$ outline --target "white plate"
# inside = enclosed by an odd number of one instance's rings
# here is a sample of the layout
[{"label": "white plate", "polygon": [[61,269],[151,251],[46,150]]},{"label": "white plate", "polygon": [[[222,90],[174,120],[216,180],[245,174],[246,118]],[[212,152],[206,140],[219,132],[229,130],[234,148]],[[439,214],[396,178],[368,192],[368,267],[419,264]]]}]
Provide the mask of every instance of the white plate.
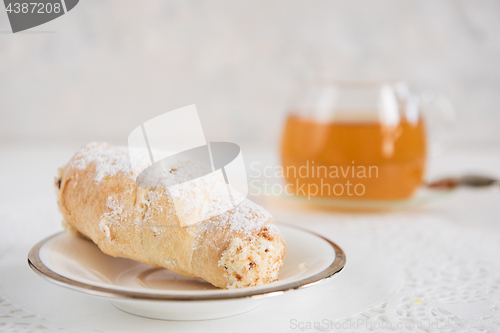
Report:
[{"label": "white plate", "polygon": [[246,312],[255,308],[264,301],[264,297],[280,295],[285,292],[310,286],[334,276],[344,268],[346,260],[345,254],[336,244],[322,237],[300,229],[280,225],[279,227],[285,238],[287,246],[287,253],[285,261],[279,273],[278,281],[261,286],[229,290],[221,290],[200,279],[187,278],[165,269],[155,268],[127,259],[111,257],[102,253],[96,245],[90,241],[67,232],[58,233],[43,240],[33,247],[28,256],[28,263],[35,272],[55,283],[68,288],[97,296],[112,298],[111,302],[121,310],[137,315],[156,319],[177,320],[202,320],[226,317]]}]

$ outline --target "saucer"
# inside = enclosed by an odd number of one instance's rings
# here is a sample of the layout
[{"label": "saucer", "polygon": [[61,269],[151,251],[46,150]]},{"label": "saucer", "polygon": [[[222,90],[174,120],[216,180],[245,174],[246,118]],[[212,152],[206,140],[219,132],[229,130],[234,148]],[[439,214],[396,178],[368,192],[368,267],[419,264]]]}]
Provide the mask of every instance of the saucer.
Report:
[{"label": "saucer", "polygon": [[320,236],[304,230],[284,225],[278,225],[286,241],[287,253],[277,281],[265,285],[240,289],[222,290],[200,279],[187,278],[166,269],[156,268],[128,259],[111,257],[103,253],[93,242],[67,232],[58,233],[41,241],[32,248],[28,256],[28,262],[33,271],[52,282],[64,287],[99,297],[106,297],[118,308],[129,313],[149,318],[169,320],[202,320],[228,317],[249,311],[259,306],[266,298],[308,287],[327,280],[338,274],[345,267],[346,259],[344,252],[334,243]]},{"label": "saucer", "polygon": [[289,195],[282,193],[278,195],[267,195],[266,198],[273,200],[279,200],[286,203],[297,204],[297,203],[312,207],[338,209],[352,211],[367,211],[390,210],[415,207],[431,203],[448,197],[456,191],[454,190],[433,190],[429,189],[422,185],[415,193],[413,196],[407,199],[393,200],[353,200],[324,197],[311,197],[295,195]]}]

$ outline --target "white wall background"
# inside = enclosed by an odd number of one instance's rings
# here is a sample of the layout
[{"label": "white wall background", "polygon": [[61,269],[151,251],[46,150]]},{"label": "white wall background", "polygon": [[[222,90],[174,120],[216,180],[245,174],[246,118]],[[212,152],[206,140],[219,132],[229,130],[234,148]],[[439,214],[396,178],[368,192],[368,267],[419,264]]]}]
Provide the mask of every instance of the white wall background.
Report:
[{"label": "white wall background", "polygon": [[500,145],[500,0],[279,0],[226,1],[162,0],[82,0],[73,10],[59,19],[24,33],[11,34],[4,7],[0,11],[0,141],[5,142],[20,140],[78,141],[81,145],[89,141],[104,140],[125,144],[129,132],[142,122],[164,112],[193,103],[197,104],[207,138],[256,145],[277,146],[291,90],[298,77],[308,72],[341,79],[403,79],[441,91],[455,103],[460,122],[455,145]]}]

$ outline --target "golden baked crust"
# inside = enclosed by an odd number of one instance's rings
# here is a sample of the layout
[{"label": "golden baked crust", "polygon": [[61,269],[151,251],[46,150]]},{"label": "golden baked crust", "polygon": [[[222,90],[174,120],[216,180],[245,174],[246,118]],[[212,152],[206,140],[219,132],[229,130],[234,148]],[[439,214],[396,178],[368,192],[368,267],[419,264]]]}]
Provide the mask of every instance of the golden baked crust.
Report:
[{"label": "golden baked crust", "polygon": [[[129,258],[153,266],[164,267],[185,276],[201,278],[220,288],[234,288],[258,285],[275,281],[285,256],[286,248],[282,235],[274,224],[271,215],[261,207],[248,200],[244,201],[234,209],[196,224],[181,226],[173,201],[167,189],[160,186],[153,189],[138,187],[135,181],[137,175],[130,167],[127,147],[115,147],[102,143],[93,143],[81,148],[61,171],[56,183],[56,190],[59,207],[66,225],[92,240],[105,253],[111,256]],[[189,171],[190,163],[184,161],[171,170]],[[205,197],[210,198],[211,188],[207,185]],[[190,202],[191,206],[200,205],[204,202]]]}]

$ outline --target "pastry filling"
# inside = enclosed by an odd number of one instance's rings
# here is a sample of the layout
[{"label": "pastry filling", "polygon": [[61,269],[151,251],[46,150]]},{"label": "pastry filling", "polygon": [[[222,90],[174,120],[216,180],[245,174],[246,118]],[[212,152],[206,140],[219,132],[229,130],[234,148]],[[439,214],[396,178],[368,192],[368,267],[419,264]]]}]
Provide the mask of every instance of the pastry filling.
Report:
[{"label": "pastry filling", "polygon": [[222,267],[228,279],[228,289],[262,285],[274,281],[278,279],[278,272],[284,260],[284,245],[280,242],[273,242],[274,238],[270,236],[266,228],[253,239],[245,241],[240,238],[234,238],[231,242],[227,250],[223,253],[218,266]]}]

